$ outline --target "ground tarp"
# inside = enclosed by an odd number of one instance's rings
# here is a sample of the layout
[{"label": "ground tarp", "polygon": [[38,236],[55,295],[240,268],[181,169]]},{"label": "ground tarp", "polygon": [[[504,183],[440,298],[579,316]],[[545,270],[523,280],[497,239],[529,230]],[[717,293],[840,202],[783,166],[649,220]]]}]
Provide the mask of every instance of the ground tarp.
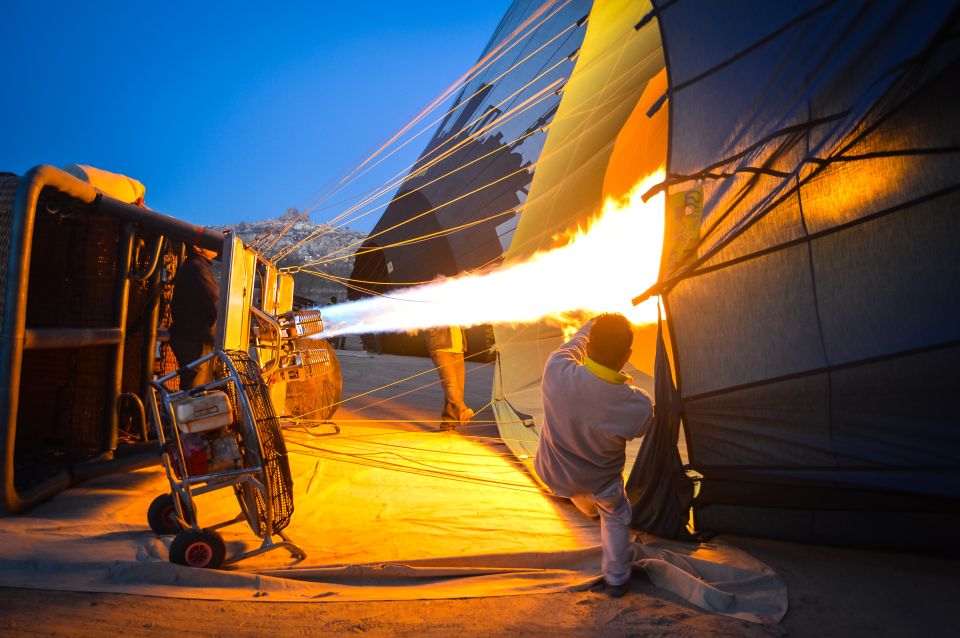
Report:
[{"label": "ground tarp", "polygon": [[[589,587],[599,579],[598,526],[564,501],[544,495],[501,445],[468,434],[395,430],[380,425],[343,425],[340,436],[322,437],[324,430],[287,432],[295,485],[296,511],[287,532],[309,555],[299,563],[282,549],[218,570],[191,569],[166,562],[171,537],[157,537],[147,526],[145,512],[153,497],[169,488],[159,468],[94,480],[65,492],[24,516],[0,519],[0,586],[61,590],[109,592],[201,599],[284,601],[354,601],[431,599],[547,593]],[[786,611],[786,586],[768,567],[724,542],[699,546],[649,539],[638,546],[638,560],[653,582],[711,611],[755,621],[779,620]],[[232,490],[222,490],[198,498],[200,522],[207,525],[233,517],[239,510]],[[222,530],[230,554],[254,547],[257,540],[243,522]]]}]

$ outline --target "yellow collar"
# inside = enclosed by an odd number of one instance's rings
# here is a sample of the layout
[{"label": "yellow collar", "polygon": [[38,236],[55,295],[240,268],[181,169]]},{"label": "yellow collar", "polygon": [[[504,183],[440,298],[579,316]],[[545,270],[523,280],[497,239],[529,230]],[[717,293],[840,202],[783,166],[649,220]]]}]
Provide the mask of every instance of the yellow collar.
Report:
[{"label": "yellow collar", "polygon": [[630,380],[629,376],[602,365],[593,360],[589,356],[585,356],[584,366],[592,373],[600,379],[611,384],[623,384]]}]

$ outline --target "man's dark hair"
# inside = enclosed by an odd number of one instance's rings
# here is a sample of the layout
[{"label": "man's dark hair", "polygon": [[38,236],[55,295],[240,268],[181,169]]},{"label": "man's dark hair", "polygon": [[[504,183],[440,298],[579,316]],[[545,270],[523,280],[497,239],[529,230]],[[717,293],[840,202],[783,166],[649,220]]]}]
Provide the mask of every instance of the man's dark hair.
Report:
[{"label": "man's dark hair", "polygon": [[617,368],[632,345],[633,335],[630,323],[622,314],[614,313],[606,313],[597,316],[594,320],[589,333],[589,346],[591,358],[602,365],[612,368]]}]

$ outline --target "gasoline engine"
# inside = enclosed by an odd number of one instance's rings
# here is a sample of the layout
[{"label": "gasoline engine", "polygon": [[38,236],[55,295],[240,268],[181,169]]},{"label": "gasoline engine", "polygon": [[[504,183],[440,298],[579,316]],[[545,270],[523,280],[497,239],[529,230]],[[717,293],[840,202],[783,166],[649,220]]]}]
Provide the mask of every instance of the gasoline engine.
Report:
[{"label": "gasoline engine", "polygon": [[[159,534],[176,534],[169,550],[170,561],[188,566],[213,568],[282,547],[298,558],[305,558],[305,553],[283,533],[293,515],[293,483],[282,430],[260,367],[245,351],[217,351],[187,365],[192,368],[214,359],[214,380],[187,390],[172,390],[167,384],[181,374],[182,369],[153,381],[154,400],[151,405],[171,492],[159,495],[150,506],[147,519],[152,529]],[[200,526],[195,501],[196,496],[232,487],[240,507],[240,513],[232,519],[205,526]],[[262,541],[259,548],[228,558],[225,544],[217,530],[244,520]]]},{"label": "gasoline engine", "polygon": [[[231,403],[227,393],[221,390],[211,390],[190,394],[172,402],[179,434],[183,465],[190,476],[202,475],[234,470],[242,466],[242,456],[234,420],[236,409]],[[274,372],[281,381],[294,382],[322,376],[332,361],[326,350],[319,346],[312,350],[299,350],[298,346],[301,339],[322,332],[323,326],[320,312],[316,310],[301,310],[284,313],[276,318],[276,329],[271,332],[280,336],[278,344],[258,337],[259,330],[254,331],[255,341],[260,348],[271,349],[280,353]],[[175,472],[179,469],[180,462],[173,465]]]},{"label": "gasoline engine", "polygon": [[[196,476],[234,470],[242,465],[242,456],[236,429],[233,425],[233,409],[226,393],[220,390],[210,390],[193,396],[189,395],[173,404],[177,425],[180,432],[180,450],[183,454],[181,463],[174,463],[174,471],[180,479],[179,465],[184,466],[188,475]],[[178,451],[174,448],[172,451],[176,456]]]}]

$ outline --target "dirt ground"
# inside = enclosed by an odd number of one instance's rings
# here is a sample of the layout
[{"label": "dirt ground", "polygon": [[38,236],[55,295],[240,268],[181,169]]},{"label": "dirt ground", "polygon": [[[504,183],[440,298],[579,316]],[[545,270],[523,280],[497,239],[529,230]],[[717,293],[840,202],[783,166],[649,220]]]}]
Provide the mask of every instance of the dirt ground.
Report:
[{"label": "dirt ground", "polygon": [[[321,635],[326,636],[603,636],[618,637],[755,636],[784,635],[806,637],[957,636],[955,615],[956,575],[960,561],[930,556],[887,553],[794,544],[732,536],[729,540],[773,567],[788,585],[790,609],[780,626],[768,627],[705,613],[654,586],[641,575],[633,580],[631,593],[618,601],[592,591],[435,601],[340,603],[217,602],[111,594],[62,592],[0,588],[0,636],[89,637],[120,633],[126,636],[154,636],[185,632],[205,636]],[[416,389],[435,380],[426,375],[343,406],[339,418],[389,418],[393,408],[383,398],[404,392],[404,408],[421,410],[439,407],[441,393],[436,384]],[[367,358],[343,356],[346,396],[387,383],[429,366],[428,361],[385,356]],[[491,367],[469,363],[467,399],[472,406],[483,406],[489,399]]]},{"label": "dirt ground", "polygon": [[437,637],[462,636],[666,636],[769,636],[763,627],[728,618],[705,615],[668,597],[646,582],[636,582],[633,593],[617,601],[592,592],[439,601],[305,604],[235,603],[178,600],[118,595],[65,593],[6,589],[0,590],[0,633],[6,636],[61,636],[92,637],[120,631],[126,636],[168,635],[186,630],[192,635],[213,636],[354,636],[359,635]]},{"label": "dirt ground", "polygon": [[808,546],[736,537],[731,540],[775,568],[787,583],[791,608],[779,627],[766,627],[706,613],[651,585],[642,575],[633,580],[631,593],[618,601],[593,591],[471,599],[403,602],[323,603],[215,602],[121,595],[0,589],[0,636],[97,637],[120,631],[127,636],[167,635],[186,630],[193,635],[212,636],[320,635],[325,636],[589,636],[632,637],[747,636],[848,637],[955,636],[956,562],[929,557]]}]

